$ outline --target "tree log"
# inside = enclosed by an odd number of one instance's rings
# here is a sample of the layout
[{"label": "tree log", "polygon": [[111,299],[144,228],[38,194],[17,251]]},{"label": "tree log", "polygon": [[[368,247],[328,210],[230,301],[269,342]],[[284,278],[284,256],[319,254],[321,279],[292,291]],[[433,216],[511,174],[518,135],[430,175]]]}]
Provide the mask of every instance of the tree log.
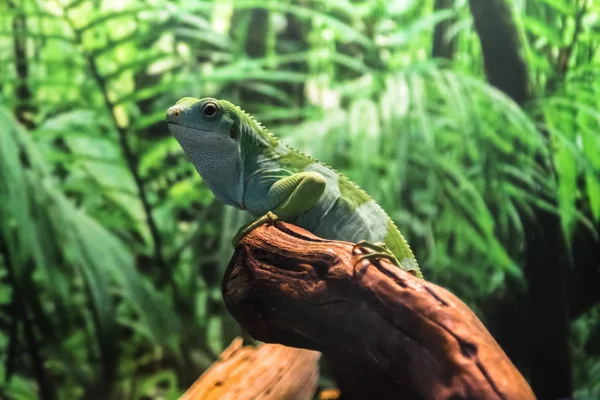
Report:
[{"label": "tree log", "polygon": [[257,347],[243,346],[241,338],[236,338],[228,348],[221,354],[220,359],[207,370],[184,394],[179,400],[216,400],[225,398],[239,400],[263,399],[268,400],[311,400],[316,392],[319,373],[319,360],[320,356],[318,352],[288,347],[275,344],[262,344]]},{"label": "tree log", "polygon": [[324,354],[342,391],[342,398],[457,399],[535,399],[534,394],[526,381],[472,311],[447,290],[406,273],[386,260],[359,260],[365,249],[358,249],[351,243],[321,239],[296,226],[281,222],[272,222],[256,228],[239,243],[227,269],[222,288],[227,307],[236,320],[255,338],[262,341],[315,350]]}]

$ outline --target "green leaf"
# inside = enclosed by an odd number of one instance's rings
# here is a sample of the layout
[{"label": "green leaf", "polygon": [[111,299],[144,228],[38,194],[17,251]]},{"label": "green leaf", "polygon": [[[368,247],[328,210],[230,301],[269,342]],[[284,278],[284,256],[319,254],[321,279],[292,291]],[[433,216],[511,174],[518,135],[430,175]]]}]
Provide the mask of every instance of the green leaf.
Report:
[{"label": "green leaf", "polygon": [[570,16],[575,16],[576,12],[576,2],[572,2],[568,0],[541,0],[541,1],[557,11],[565,15]]},{"label": "green leaf", "polygon": [[548,43],[554,46],[559,47],[563,45],[563,41],[562,34],[559,29],[556,28],[545,23],[545,22],[532,17],[525,16],[521,16],[521,18],[524,28],[531,33],[541,39],[545,39]]},{"label": "green leaf", "polygon": [[[335,30],[346,41],[350,42],[355,41],[366,47],[373,47],[373,43],[371,39],[356,29],[336,18],[326,14],[318,10],[302,6],[280,2],[265,2],[257,0],[237,0],[234,4],[235,9],[243,9],[264,8],[272,11],[276,11],[284,13],[289,13],[299,18],[306,19],[318,19],[321,23],[325,24]],[[211,6],[212,3],[202,1],[197,3],[199,9],[204,9]]]},{"label": "green leaf", "polygon": [[587,173],[585,177],[586,177],[586,182],[587,192],[589,200],[590,206],[594,220],[597,224],[600,220],[600,177],[597,175]]},{"label": "green leaf", "polygon": [[385,37],[378,41],[378,45],[386,47],[397,47],[406,45],[412,41],[418,35],[427,30],[431,30],[438,24],[443,21],[455,17],[456,13],[454,10],[438,10],[428,15],[417,19],[415,22],[408,26],[402,26],[400,30],[388,37]]}]

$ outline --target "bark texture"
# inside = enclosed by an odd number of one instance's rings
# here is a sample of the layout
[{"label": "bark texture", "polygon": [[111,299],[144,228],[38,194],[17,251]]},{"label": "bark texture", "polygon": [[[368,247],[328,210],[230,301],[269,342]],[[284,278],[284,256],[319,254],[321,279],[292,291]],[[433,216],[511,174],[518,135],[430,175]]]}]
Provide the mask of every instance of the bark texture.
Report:
[{"label": "bark texture", "polygon": [[207,370],[182,396],[180,400],[210,400],[225,399],[248,400],[254,399],[269,400],[311,400],[316,391],[319,372],[318,362],[320,357],[318,352],[287,347],[275,344],[263,344],[257,347],[243,346],[241,338],[236,338],[228,348],[221,354],[220,359]]},{"label": "bark texture", "polygon": [[329,363],[341,389],[343,398],[456,399],[535,399],[533,393],[525,380],[473,312],[456,297],[444,289],[406,273],[385,260],[359,260],[365,250],[346,242],[323,240],[296,226],[280,222],[259,226],[241,241],[228,267],[223,283],[223,294],[229,311],[250,334],[258,340],[321,351]]}]

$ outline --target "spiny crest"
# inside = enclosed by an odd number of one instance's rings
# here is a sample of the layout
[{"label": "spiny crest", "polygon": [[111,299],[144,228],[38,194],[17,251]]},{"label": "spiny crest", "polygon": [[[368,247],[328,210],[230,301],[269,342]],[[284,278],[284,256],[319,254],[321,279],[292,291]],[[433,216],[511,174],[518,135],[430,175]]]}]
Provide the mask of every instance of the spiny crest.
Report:
[{"label": "spiny crest", "polygon": [[[341,179],[345,179],[355,190],[357,190],[362,197],[371,198],[360,186],[353,181],[347,178],[337,170],[324,162],[316,159],[309,155],[292,147],[292,146],[285,144],[285,145],[289,150],[307,158],[311,163],[320,164],[336,173]],[[240,113],[245,116],[258,127],[258,132],[263,135],[265,139],[274,145],[278,143],[279,139],[251,115],[239,106],[236,106]]]},{"label": "spiny crest", "polygon": [[[354,190],[357,192],[355,207],[371,199],[371,198],[360,186],[329,165],[306,154],[286,144],[284,145],[290,152],[305,158],[312,164],[319,164],[329,169],[338,175],[340,179],[339,184],[341,184],[340,189],[345,191]],[[273,134],[263,125],[252,116],[240,107],[236,105],[236,109],[243,115],[253,124],[257,132],[261,136],[274,147],[279,143],[278,138]],[[398,232],[400,238],[401,246],[408,251],[410,256],[414,262],[420,275],[417,262],[406,240],[397,227],[393,220],[388,216],[388,223],[394,231]],[[383,213],[387,215],[381,206],[375,201],[376,207],[380,209]],[[347,199],[352,197],[348,192],[346,194]]]},{"label": "spiny crest", "polygon": [[[343,174],[336,169],[324,162],[316,159],[309,155],[292,147],[293,146],[286,145],[290,150],[299,154],[309,159],[312,163],[319,164],[327,168],[335,173],[346,185],[352,188],[357,191],[360,197],[364,198],[371,199],[368,193],[361,188],[358,184],[353,181],[349,179]],[[376,204],[377,206],[381,208],[377,202]]]},{"label": "spiny crest", "polygon": [[245,116],[252,124],[254,124],[257,131],[263,138],[273,146],[277,145],[278,141],[279,141],[277,137],[273,134],[263,125],[258,121],[249,113],[244,110],[240,107],[236,106],[237,110],[239,111],[241,115]]}]

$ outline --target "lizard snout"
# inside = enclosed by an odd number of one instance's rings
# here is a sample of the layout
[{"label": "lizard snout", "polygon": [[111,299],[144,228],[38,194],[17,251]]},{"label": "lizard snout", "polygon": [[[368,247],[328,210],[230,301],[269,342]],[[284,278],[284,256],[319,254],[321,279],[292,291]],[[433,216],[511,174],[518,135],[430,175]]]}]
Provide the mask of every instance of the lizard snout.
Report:
[{"label": "lizard snout", "polygon": [[180,106],[175,105],[175,106],[170,107],[167,111],[166,118],[167,122],[177,123],[181,120],[182,110]]}]

